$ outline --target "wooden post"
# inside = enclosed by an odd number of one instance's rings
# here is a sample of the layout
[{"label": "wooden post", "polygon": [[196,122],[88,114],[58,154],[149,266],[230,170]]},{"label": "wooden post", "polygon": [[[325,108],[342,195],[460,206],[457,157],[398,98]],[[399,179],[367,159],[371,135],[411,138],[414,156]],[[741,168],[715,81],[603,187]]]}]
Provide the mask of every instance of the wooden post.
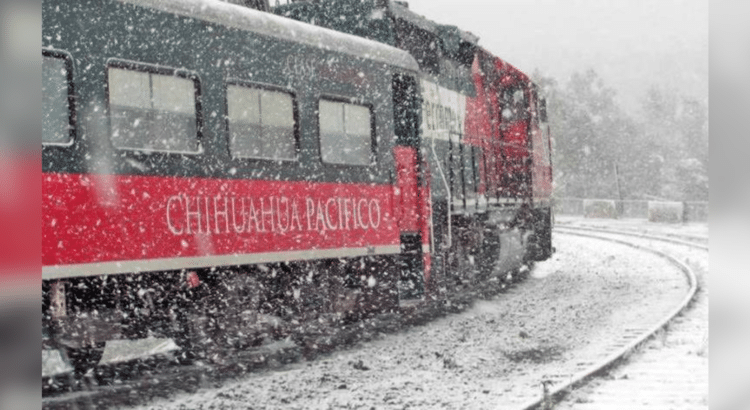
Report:
[{"label": "wooden post", "polygon": [[621,188],[619,180],[619,176],[618,167],[617,163],[614,163],[614,173],[616,185],[617,190],[618,200],[616,208],[618,215],[618,219],[622,215],[624,208],[623,197]]}]

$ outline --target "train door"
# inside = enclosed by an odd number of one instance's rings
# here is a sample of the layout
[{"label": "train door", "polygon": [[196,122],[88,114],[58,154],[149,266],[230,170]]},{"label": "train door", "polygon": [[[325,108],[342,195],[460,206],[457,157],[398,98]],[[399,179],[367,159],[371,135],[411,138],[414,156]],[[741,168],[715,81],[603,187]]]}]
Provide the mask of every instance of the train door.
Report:
[{"label": "train door", "polygon": [[394,129],[396,137],[396,145],[394,149],[394,155],[396,170],[396,191],[394,209],[398,218],[401,242],[401,277],[399,291],[401,298],[418,298],[424,294],[425,284],[429,279],[429,252],[423,252],[423,245],[429,243],[429,188],[424,174],[426,170],[419,151],[420,144],[421,100],[415,76],[395,74],[392,81],[394,116]]}]

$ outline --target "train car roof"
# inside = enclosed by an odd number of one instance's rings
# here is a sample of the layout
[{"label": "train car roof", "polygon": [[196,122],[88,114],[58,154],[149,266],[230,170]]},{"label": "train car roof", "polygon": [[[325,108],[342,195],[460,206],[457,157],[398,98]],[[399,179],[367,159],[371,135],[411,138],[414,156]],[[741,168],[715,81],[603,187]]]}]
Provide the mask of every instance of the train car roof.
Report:
[{"label": "train car roof", "polygon": [[533,83],[528,75],[511,64],[498,57],[482,47],[477,47],[480,58],[489,59],[492,63],[497,75],[499,75],[502,83],[522,82],[532,87]]},{"label": "train car roof", "polygon": [[225,26],[253,32],[296,43],[306,44],[316,48],[343,53],[384,63],[409,70],[418,71],[419,67],[415,59],[407,52],[378,42],[309,24],[242,6],[218,0],[118,0],[118,1],[197,19]]},{"label": "train car roof", "polygon": [[449,30],[457,36],[461,40],[473,44],[477,44],[479,40],[479,37],[470,32],[461,29],[456,26],[440,24],[433,21],[423,16],[416,13],[407,7],[395,2],[389,3],[389,8],[394,17],[402,19],[426,31],[437,34],[443,31]]}]

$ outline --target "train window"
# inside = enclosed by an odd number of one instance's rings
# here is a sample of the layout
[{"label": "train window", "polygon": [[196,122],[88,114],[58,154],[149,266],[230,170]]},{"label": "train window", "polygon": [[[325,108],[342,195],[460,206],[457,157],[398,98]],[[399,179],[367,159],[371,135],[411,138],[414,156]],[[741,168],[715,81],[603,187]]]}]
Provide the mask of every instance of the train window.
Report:
[{"label": "train window", "polygon": [[198,135],[199,130],[196,103],[198,86],[196,78],[190,78],[178,75],[172,70],[167,71],[131,66],[114,67],[110,65],[108,72],[109,111],[112,142],[117,148],[148,151],[160,151],[186,153],[196,153],[200,150]]},{"label": "train window", "polygon": [[513,122],[521,120],[525,118],[527,111],[527,104],[523,89],[519,88],[512,88],[504,90],[503,94],[503,101],[502,120],[508,122]]},{"label": "train window", "polygon": [[341,102],[321,99],[319,106],[320,147],[322,160],[327,163],[351,165],[371,165],[373,153],[372,122],[372,115],[369,107]]},{"label": "train window", "polygon": [[230,84],[227,89],[228,121],[231,154],[235,157],[283,160],[292,160],[296,158],[295,122],[293,98],[289,93],[235,84]]},{"label": "train window", "polygon": [[73,140],[74,131],[72,73],[71,67],[72,63],[70,58],[62,54],[44,50],[42,64],[43,124],[42,145],[69,145]]}]

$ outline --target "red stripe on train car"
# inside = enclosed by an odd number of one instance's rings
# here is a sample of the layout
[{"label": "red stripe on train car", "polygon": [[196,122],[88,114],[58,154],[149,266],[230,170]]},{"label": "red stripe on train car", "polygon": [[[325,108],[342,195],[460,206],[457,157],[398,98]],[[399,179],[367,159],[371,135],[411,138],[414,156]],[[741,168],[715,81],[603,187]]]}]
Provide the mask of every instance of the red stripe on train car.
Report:
[{"label": "red stripe on train car", "polygon": [[399,245],[399,230],[393,214],[393,187],[389,185],[349,184],[141,176],[62,174],[52,173],[43,175],[42,221],[43,225],[42,256],[43,266],[215,255],[243,254]]}]

